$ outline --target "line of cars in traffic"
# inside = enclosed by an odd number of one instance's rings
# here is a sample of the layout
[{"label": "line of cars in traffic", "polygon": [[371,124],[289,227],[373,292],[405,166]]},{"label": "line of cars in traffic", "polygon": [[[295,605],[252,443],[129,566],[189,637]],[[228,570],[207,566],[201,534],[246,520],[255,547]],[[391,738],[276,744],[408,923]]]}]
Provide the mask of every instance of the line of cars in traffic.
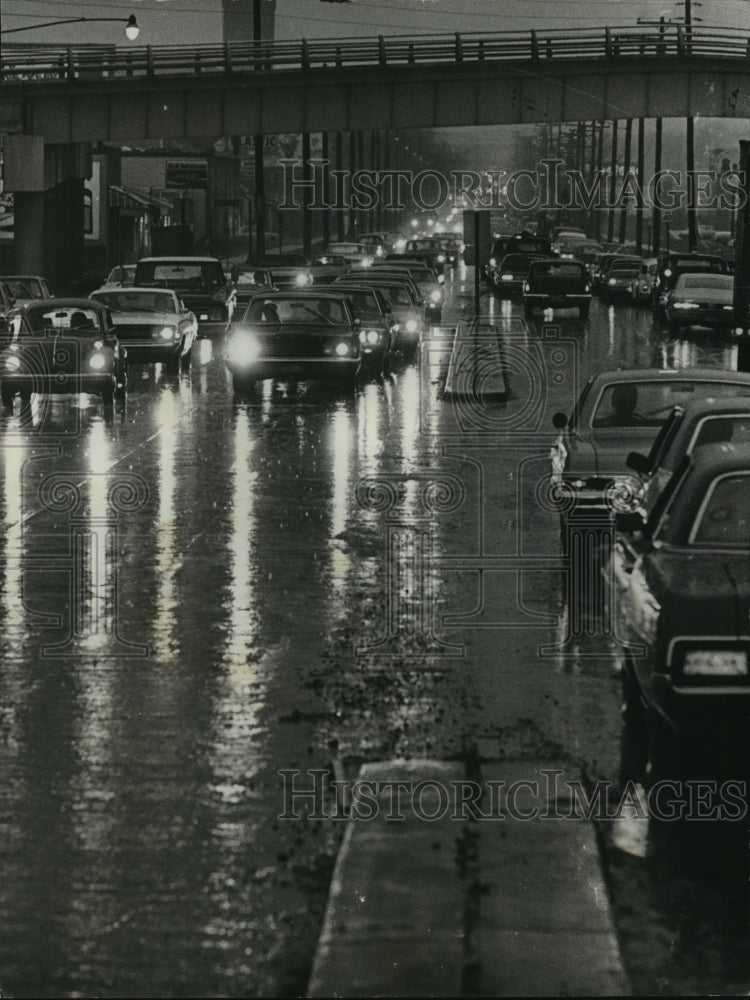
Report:
[{"label": "line of cars in traffic", "polygon": [[597,295],[610,304],[620,301],[650,305],[655,323],[666,321],[671,335],[677,336],[689,328],[697,327],[731,331],[733,320],[733,277],[730,261],[717,254],[670,251],[653,258],[642,258],[621,244],[603,245],[589,239],[583,231],[561,228],[546,237],[524,232],[495,237],[484,273],[486,281],[500,298],[522,297],[526,319],[531,317],[535,309],[578,307],[580,318],[588,317],[591,298]]},{"label": "line of cars in traffic", "polygon": [[724,771],[746,766],[750,717],[750,374],[710,369],[678,370],[620,370],[598,373],[588,381],[570,415],[559,413],[552,418],[558,434],[551,450],[551,489],[560,514],[564,554],[571,559],[572,572],[589,575],[583,586],[570,586],[579,600],[596,602],[604,589],[612,617],[612,635],[623,645],[622,678],[624,712],[646,782],[693,777],[709,758]]},{"label": "line of cars in traffic", "polygon": [[[412,246],[397,254],[384,233],[377,244],[356,241],[332,243],[310,262],[294,254],[273,254],[244,267],[226,266],[215,257],[192,255],[141,258],[135,265],[119,265],[88,298],[56,298],[43,278],[32,276],[0,276],[0,339],[4,348],[0,356],[0,392],[4,409],[11,412],[16,395],[27,406],[33,393],[97,393],[107,407],[127,392],[128,362],[161,362],[170,374],[187,368],[198,335],[225,339],[225,358],[236,392],[246,392],[264,378],[327,380],[352,388],[360,378],[381,376],[392,370],[400,358],[408,363],[415,358],[423,331],[441,318],[444,296],[442,250],[437,242]],[[379,256],[368,251],[373,244],[381,250]]]}]

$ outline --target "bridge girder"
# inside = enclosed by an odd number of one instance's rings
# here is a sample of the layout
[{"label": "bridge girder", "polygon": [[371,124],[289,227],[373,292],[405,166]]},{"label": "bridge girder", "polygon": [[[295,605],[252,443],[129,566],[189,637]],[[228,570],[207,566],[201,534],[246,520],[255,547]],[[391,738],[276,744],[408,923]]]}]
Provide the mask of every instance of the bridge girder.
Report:
[{"label": "bridge girder", "polygon": [[149,138],[182,139],[215,135],[518,124],[649,117],[709,117],[750,118],[750,65],[743,61],[693,56],[667,61],[655,57],[623,60],[577,60],[535,61],[400,67],[355,67],[187,76],[21,83],[6,82],[3,88],[3,130],[43,135],[46,142],[124,141]]}]

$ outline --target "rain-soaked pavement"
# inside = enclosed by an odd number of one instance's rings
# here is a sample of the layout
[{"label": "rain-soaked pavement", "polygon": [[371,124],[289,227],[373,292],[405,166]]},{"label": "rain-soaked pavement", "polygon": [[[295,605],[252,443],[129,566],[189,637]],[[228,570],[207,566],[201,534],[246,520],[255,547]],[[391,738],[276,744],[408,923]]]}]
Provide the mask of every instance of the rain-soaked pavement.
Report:
[{"label": "rain-soaked pavement", "polygon": [[[311,801],[298,799],[300,819],[279,819],[288,803],[281,769],[300,771],[297,787],[312,788],[309,768],[354,777],[361,762],[398,756],[487,757],[524,763],[532,781],[552,759],[618,788],[626,776],[614,651],[598,635],[570,636],[560,572],[558,518],[543,495],[553,411],[569,408],[586,373],[614,366],[732,366],[731,350],[724,342],[668,340],[645,309],[594,304],[587,324],[572,313],[556,314],[557,327],[523,326],[519,308],[484,298],[482,309],[501,323],[511,394],[507,403],[442,397],[441,387],[452,336],[436,328],[417,362],[347,398],[321,387],[265,385],[257,399],[235,403],[216,342],[197,345],[190,375],[169,378],[143,366],[132,366],[129,400],[107,421],[95,399],[36,401],[31,422],[8,416],[0,422],[0,469],[4,530],[0,544],[0,914],[0,983],[8,996],[299,995],[305,988],[342,827],[326,785],[325,819],[311,818]],[[624,955],[636,993],[747,991],[745,848],[703,835],[699,844],[637,824],[603,824],[599,832]],[[472,282],[461,271],[451,280],[446,323],[470,308]]]}]

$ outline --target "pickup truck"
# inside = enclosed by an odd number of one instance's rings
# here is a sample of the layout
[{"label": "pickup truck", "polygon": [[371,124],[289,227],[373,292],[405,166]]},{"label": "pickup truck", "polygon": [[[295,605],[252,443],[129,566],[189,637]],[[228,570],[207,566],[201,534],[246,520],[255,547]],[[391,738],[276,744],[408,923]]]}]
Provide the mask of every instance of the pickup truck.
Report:
[{"label": "pickup truck", "polygon": [[531,318],[535,307],[543,308],[578,308],[581,319],[586,319],[589,313],[591,298],[591,287],[589,273],[582,261],[551,259],[531,262],[527,278],[523,286],[524,312],[526,318]]}]

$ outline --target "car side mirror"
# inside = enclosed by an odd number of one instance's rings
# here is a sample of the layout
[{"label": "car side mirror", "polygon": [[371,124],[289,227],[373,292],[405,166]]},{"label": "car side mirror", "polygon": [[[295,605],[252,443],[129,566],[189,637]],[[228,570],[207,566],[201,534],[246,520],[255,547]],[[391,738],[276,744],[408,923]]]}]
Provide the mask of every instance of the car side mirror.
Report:
[{"label": "car side mirror", "polygon": [[556,429],[561,430],[566,427],[568,423],[568,418],[563,412],[559,411],[552,416],[552,424]]},{"label": "car side mirror", "polygon": [[645,520],[642,512],[637,512],[617,513],[615,517],[615,523],[616,529],[624,533],[629,534],[643,530],[645,524]]},{"label": "car side mirror", "polygon": [[646,475],[649,470],[649,462],[648,457],[640,453],[632,451],[627,455],[626,462],[627,467],[641,475]]}]

